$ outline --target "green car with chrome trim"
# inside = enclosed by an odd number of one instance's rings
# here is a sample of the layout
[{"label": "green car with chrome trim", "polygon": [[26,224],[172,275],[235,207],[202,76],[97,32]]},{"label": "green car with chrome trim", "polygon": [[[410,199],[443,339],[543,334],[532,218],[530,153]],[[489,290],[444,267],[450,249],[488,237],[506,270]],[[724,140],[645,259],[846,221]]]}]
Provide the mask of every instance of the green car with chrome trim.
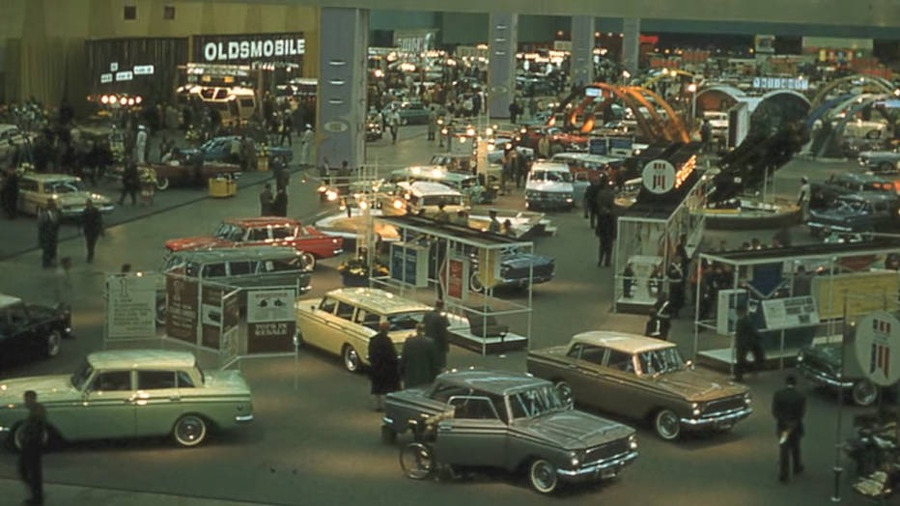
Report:
[{"label": "green car with chrome trim", "polygon": [[164,436],[171,436],[179,447],[194,447],[200,445],[212,431],[229,429],[253,420],[250,388],[239,371],[202,371],[192,353],[152,349],[105,351],[90,354],[74,374],[44,376],[10,379],[0,382],[0,432],[9,433],[8,443],[11,448],[21,448],[19,428],[28,414],[23,401],[24,391],[33,390],[47,410],[48,424],[47,440],[53,437],[68,441]]}]

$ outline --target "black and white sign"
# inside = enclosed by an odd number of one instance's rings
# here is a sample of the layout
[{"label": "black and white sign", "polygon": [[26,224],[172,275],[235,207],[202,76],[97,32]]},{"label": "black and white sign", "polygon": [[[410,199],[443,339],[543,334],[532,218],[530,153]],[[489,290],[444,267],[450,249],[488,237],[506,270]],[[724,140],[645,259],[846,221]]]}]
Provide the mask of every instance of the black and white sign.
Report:
[{"label": "black and white sign", "polygon": [[110,63],[109,68],[109,69],[111,73],[116,72],[117,72],[119,68],[119,64],[118,62],[117,62]]},{"label": "black and white sign", "polygon": [[644,187],[653,194],[664,194],[670,192],[675,186],[676,169],[668,160],[661,159],[651,161],[646,164],[642,172],[642,179]]},{"label": "black and white sign", "polygon": [[106,286],[106,339],[110,340],[125,339],[142,339],[151,338],[156,335],[156,313],[157,297],[156,282],[152,276],[145,276],[140,273],[133,274],[115,274],[107,277]]},{"label": "black and white sign", "polygon": [[876,311],[865,316],[857,322],[854,344],[858,364],[867,379],[880,386],[889,386],[900,380],[900,321],[895,314],[883,311]]},{"label": "black and white sign", "polygon": [[252,323],[275,322],[292,321],[294,318],[294,302],[296,290],[291,289],[278,289],[276,290],[256,290],[247,292],[247,322]]},{"label": "black and white sign", "polygon": [[133,75],[132,71],[119,71],[121,72],[116,72],[115,77],[115,81],[119,82],[120,81],[130,81],[133,79]]},{"label": "black and white sign", "polygon": [[810,296],[797,297],[763,300],[762,305],[766,329],[770,330],[794,328],[818,324],[820,321],[815,299]]},{"label": "black and white sign", "polygon": [[153,75],[155,70],[154,65],[135,65],[133,68],[134,75]]},{"label": "black and white sign", "polygon": [[100,75],[100,83],[105,84],[113,82],[113,74],[111,73],[105,73]]}]

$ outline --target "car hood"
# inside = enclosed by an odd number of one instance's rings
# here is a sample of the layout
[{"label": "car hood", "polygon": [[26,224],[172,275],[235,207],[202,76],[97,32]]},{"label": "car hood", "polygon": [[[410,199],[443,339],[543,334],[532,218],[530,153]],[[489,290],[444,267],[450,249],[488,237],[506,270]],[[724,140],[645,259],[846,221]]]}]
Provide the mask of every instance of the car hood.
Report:
[{"label": "car hood", "polygon": [[566,182],[542,181],[529,181],[526,186],[526,190],[557,193],[573,193],[574,189],[572,183]]},{"label": "car hood", "polygon": [[71,398],[78,391],[71,385],[71,375],[48,375],[10,379],[0,382],[0,405],[16,404],[23,401],[23,394],[30,389],[38,393],[38,401],[45,403]]},{"label": "car hood", "polygon": [[830,343],[820,345],[812,346],[805,348],[801,351],[801,354],[806,357],[814,358],[823,363],[839,368],[843,361],[842,350],[841,343]]},{"label": "car hood", "polygon": [[246,381],[239,371],[226,370],[224,371],[204,371],[205,379],[205,386],[208,388],[225,391],[235,394],[250,394],[250,388]]},{"label": "car hood", "polygon": [[810,216],[816,219],[835,220],[840,221],[850,217],[857,216],[860,214],[846,207],[841,207],[837,208],[832,208],[817,210],[810,210]]},{"label": "car hood", "polygon": [[180,251],[217,248],[231,246],[230,242],[211,236],[198,236],[194,237],[166,240],[165,247],[172,251]]},{"label": "car hood", "polygon": [[662,374],[653,379],[657,386],[679,396],[683,397],[692,402],[702,402],[742,394],[748,391],[746,387],[727,380],[723,377],[711,375],[697,370],[686,369]]},{"label": "car hood", "polygon": [[555,260],[551,257],[541,255],[521,253],[503,257],[501,265],[516,269],[521,268],[527,268],[530,266],[540,266],[552,264]]},{"label": "car hood", "polygon": [[517,420],[516,425],[519,429],[537,438],[552,442],[568,450],[586,449],[612,441],[627,437],[635,433],[634,429],[619,423],[580,411],[572,409],[548,414],[531,419]]}]

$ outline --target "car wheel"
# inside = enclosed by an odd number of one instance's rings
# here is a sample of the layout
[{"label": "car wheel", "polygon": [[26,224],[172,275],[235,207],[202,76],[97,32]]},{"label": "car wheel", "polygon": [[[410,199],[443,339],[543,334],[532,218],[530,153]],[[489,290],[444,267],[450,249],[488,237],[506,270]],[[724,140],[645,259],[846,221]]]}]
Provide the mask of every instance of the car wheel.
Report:
[{"label": "car wheel", "polygon": [[680,434],[680,422],[678,417],[672,410],[664,409],[658,412],[654,419],[654,429],[659,437],[667,441],[671,441],[677,439]]},{"label": "car wheel", "polygon": [[559,481],[555,466],[545,459],[536,459],[530,464],[528,474],[528,480],[531,487],[538,492],[544,494],[548,494],[553,492],[558,487]]},{"label": "car wheel", "polygon": [[[9,440],[9,446],[16,451],[21,451],[24,445],[24,439],[23,428],[24,424],[19,424],[14,429],[12,436]],[[50,440],[50,433],[46,428],[42,434],[42,447],[46,448],[49,444]]]},{"label": "car wheel", "polygon": [[163,191],[169,188],[170,184],[168,177],[157,177],[156,182],[156,189],[160,191]]},{"label": "car wheel", "polygon": [[62,338],[60,333],[57,329],[49,333],[46,339],[45,357],[54,357],[58,355],[61,349],[61,344]]},{"label": "car wheel", "polygon": [[347,344],[342,348],[342,358],[346,370],[350,372],[359,372],[362,366],[360,358],[357,352],[351,345]]},{"label": "car wheel", "polygon": [[868,380],[859,380],[853,384],[851,391],[851,396],[854,403],[859,406],[870,406],[877,400],[878,394],[878,388]]},{"label": "car wheel", "polygon": [[381,430],[381,441],[386,444],[392,444],[396,441],[397,437],[397,433],[394,429],[387,425],[382,425]]},{"label": "car wheel", "polygon": [[571,387],[567,382],[563,381],[557,381],[554,385],[558,393],[567,406],[572,407],[574,406],[574,399]]},{"label": "car wheel", "polygon": [[477,271],[470,276],[470,288],[473,292],[480,293],[484,291],[484,287],[480,279]]},{"label": "car wheel", "polygon": [[401,467],[408,478],[416,480],[421,480],[431,475],[435,465],[433,453],[430,447],[421,443],[408,443],[401,451],[399,456]]},{"label": "car wheel", "polygon": [[882,172],[890,172],[894,170],[895,169],[894,164],[893,164],[889,162],[882,162],[879,166],[879,171]]},{"label": "car wheel", "polygon": [[305,265],[311,270],[315,269],[317,261],[316,256],[311,253],[307,252],[302,252],[301,256]]},{"label": "car wheel", "polygon": [[176,423],[173,430],[173,437],[176,443],[182,447],[194,447],[199,445],[205,440],[207,433],[207,426],[205,421],[198,415],[183,415]]}]

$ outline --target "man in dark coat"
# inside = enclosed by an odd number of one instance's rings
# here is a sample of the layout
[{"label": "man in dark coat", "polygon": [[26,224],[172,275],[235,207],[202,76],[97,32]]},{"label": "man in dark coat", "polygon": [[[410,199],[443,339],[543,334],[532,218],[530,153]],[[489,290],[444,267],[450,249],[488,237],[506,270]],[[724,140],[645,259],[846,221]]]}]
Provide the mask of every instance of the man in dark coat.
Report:
[{"label": "man in dark coat", "polygon": [[82,230],[85,237],[87,253],[87,262],[91,263],[94,258],[95,246],[99,236],[104,234],[102,215],[97,207],[95,207],[91,199],[87,199],[85,208],[82,214]]},{"label": "man in dark coat", "polygon": [[137,194],[140,189],[140,178],[137,167],[134,163],[128,163],[123,171],[122,180],[122,188],[118,205],[123,206],[126,198],[130,194],[132,205],[136,205],[137,199]]},{"label": "man in dark coat", "polygon": [[592,178],[589,185],[585,190],[583,199],[584,217],[590,219],[590,225],[591,229],[596,229],[597,216],[596,201],[597,193],[599,190],[598,180]]},{"label": "man in dark coat", "polygon": [[416,329],[416,336],[407,339],[404,343],[400,365],[400,369],[405,388],[411,388],[426,385],[432,383],[439,372],[439,363],[438,350],[432,338],[425,336],[425,324],[419,323]]},{"label": "man in dark coat", "polygon": [[2,192],[0,192],[0,200],[2,200],[3,208],[9,219],[15,219],[18,213],[17,206],[19,190],[19,180],[14,168],[10,168],[7,174],[3,181]]},{"label": "man in dark coat", "polygon": [[45,268],[50,268],[57,255],[58,239],[58,234],[61,216],[57,208],[56,201],[51,199],[47,202],[47,207],[40,210],[38,214],[38,241],[39,245],[42,250],[42,266]]},{"label": "man in dark coat", "polygon": [[379,332],[369,339],[368,350],[370,365],[369,371],[371,386],[371,394],[373,395],[376,411],[384,411],[384,394],[399,390],[400,386],[399,367],[399,362],[394,345],[388,334],[390,323],[382,320],[379,324]]},{"label": "man in dark coat", "polygon": [[30,498],[24,502],[29,505],[39,505],[43,503],[42,456],[46,426],[46,410],[37,400],[37,395],[35,391],[29,390],[24,393],[24,401],[28,414],[19,431],[22,435],[22,444],[19,456],[19,472],[22,480],[29,487]]},{"label": "man in dark coat", "polygon": [[610,267],[611,263],[613,245],[616,237],[617,217],[611,212],[605,212],[597,215],[597,224],[595,230],[595,234],[599,239],[598,262],[598,266]]},{"label": "man in dark coat", "polygon": [[796,387],[796,378],[792,375],[788,375],[786,379],[786,386],[775,393],[772,405],[772,413],[776,421],[776,433],[779,440],[779,454],[780,468],[779,481],[786,482],[790,479],[789,468],[792,467],[793,475],[798,475],[802,473],[803,469],[800,452],[800,442],[804,433],[803,420],[806,409],[806,398]]},{"label": "man in dark coat", "polygon": [[752,321],[745,306],[739,306],[736,311],[738,317],[735,330],[736,334],[736,362],[734,370],[734,379],[739,382],[743,381],[743,375],[747,368],[747,354],[752,352],[754,356],[754,361],[755,369],[761,369],[765,361],[765,353],[761,344],[761,336]]},{"label": "man in dark coat", "polygon": [[274,197],[272,193],[271,185],[270,183],[266,183],[263,190],[259,196],[260,206],[260,210],[261,216],[269,216],[273,215],[273,211]]},{"label": "man in dark coat", "polygon": [[425,335],[432,338],[437,348],[439,361],[439,369],[443,369],[446,367],[447,355],[449,351],[449,345],[448,332],[449,322],[446,316],[443,314],[444,304],[443,300],[439,299],[435,302],[433,310],[425,314],[423,321],[425,328]]},{"label": "man in dark coat", "polygon": [[283,188],[278,190],[274,198],[272,206],[272,215],[277,216],[286,217],[287,213],[288,201],[286,192]]}]

